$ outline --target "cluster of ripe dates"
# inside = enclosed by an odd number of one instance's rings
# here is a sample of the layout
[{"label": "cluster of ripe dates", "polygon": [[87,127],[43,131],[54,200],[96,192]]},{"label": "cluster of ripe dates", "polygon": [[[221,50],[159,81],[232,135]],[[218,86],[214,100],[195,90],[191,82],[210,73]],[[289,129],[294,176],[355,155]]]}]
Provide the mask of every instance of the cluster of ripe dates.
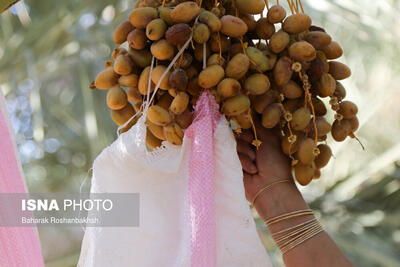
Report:
[{"label": "cluster of ripe dates", "polygon": [[[142,104],[153,94],[152,102],[147,111],[147,144],[150,149],[158,148],[164,140],[176,145],[181,145],[185,129],[191,125],[193,108],[202,91],[206,87],[219,103],[221,112],[234,124],[237,132],[241,129],[253,129],[255,136],[254,145],[259,146],[253,122],[257,120],[266,128],[276,130],[281,136],[282,151],[291,158],[296,180],[303,186],[320,177],[320,169],[327,165],[333,153],[326,143],[328,133],[338,142],[344,141],[348,136],[355,138],[354,132],[358,129],[357,106],[352,102],[344,100],[347,91],[339,81],[349,77],[352,73],[347,66],[335,60],[343,55],[343,49],[321,28],[313,25],[310,17],[302,11],[302,6],[289,1],[291,15],[279,4],[268,7],[267,16],[262,16],[265,5],[264,0],[176,1],[141,0],[137,2],[129,17],[115,29],[113,38],[117,46],[112,55],[112,60],[107,61],[105,70],[99,73],[91,87],[108,91],[107,104],[111,111],[111,117],[117,125],[125,127],[121,131],[128,131],[140,116],[130,119],[136,114],[141,114],[143,110]],[[325,119],[328,105],[335,114],[335,119],[332,124]]]}]

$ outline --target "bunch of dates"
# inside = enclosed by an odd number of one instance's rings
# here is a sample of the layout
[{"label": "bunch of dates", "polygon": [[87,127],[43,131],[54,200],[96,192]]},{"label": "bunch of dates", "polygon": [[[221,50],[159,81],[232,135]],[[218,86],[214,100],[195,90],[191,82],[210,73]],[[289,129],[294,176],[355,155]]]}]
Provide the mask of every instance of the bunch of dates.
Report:
[{"label": "bunch of dates", "polygon": [[[340,81],[349,77],[352,71],[344,64],[336,61],[343,53],[341,46],[322,28],[313,25],[310,16],[293,7],[290,14],[280,5],[269,6],[266,15],[262,15],[266,7],[264,0],[184,1],[170,1],[145,0],[136,2],[128,20],[124,21],[115,29],[113,38],[117,46],[103,71],[99,73],[91,87],[107,91],[107,102],[113,121],[125,131],[129,130],[143,112],[143,105],[154,93],[146,113],[147,137],[146,143],[150,150],[160,147],[163,140],[181,146],[185,130],[192,124],[193,108],[203,90],[208,89],[220,106],[220,110],[233,125],[237,134],[243,129],[253,130],[255,139],[254,145],[260,145],[254,125],[255,120],[264,127],[273,130],[281,136],[281,150],[291,159],[296,179],[303,186],[320,177],[320,169],[327,165],[332,155],[332,151],[325,141],[330,133],[335,141],[344,141],[347,137],[356,138],[354,133],[359,127],[357,116],[358,108],[354,103],[344,100],[347,92]],[[326,118],[329,107],[334,113],[334,122],[329,122]]]}]

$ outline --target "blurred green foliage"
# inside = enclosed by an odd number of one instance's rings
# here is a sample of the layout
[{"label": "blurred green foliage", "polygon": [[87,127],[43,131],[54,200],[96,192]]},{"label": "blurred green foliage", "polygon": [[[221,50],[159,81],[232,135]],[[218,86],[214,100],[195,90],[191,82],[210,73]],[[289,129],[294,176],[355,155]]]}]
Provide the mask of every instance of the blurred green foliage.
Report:
[{"label": "blurred green foliage", "polygon": [[[115,45],[112,41],[112,31],[122,21],[126,19],[133,4],[132,0],[42,1],[24,0],[0,16],[0,85],[6,97],[28,186],[31,192],[77,192],[85,178],[90,176],[91,164],[96,155],[116,138],[116,128],[112,122],[105,104],[105,91],[89,91],[88,86],[95,76],[103,67]],[[323,26],[345,49],[345,55],[340,59],[353,69],[353,77],[344,83],[350,99],[359,105],[361,126],[358,136],[366,148],[364,152],[355,140],[332,145],[335,157],[323,173],[322,179],[303,190],[305,197],[314,209],[320,213],[323,225],[339,245],[357,266],[400,266],[400,167],[394,163],[400,161],[400,122],[398,118],[400,114],[400,54],[399,50],[400,36],[400,0],[373,0],[304,0],[305,11],[311,15],[315,24]],[[41,228],[40,234],[44,256],[50,267],[76,266],[82,234],[81,229],[55,228]],[[282,266],[281,258],[261,222],[257,219],[264,244],[272,256],[276,266]],[[87,182],[82,190],[89,190]]]}]

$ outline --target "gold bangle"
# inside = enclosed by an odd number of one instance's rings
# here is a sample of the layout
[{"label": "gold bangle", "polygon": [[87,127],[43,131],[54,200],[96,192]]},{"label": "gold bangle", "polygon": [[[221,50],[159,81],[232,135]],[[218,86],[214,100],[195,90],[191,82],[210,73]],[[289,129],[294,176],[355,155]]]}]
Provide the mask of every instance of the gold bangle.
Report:
[{"label": "gold bangle", "polygon": [[[281,250],[282,254],[284,254],[314,236],[323,231],[323,228],[315,217],[306,221],[290,227],[271,234],[277,246]],[[305,210],[301,210],[295,211],[280,215],[267,221],[266,224],[268,226],[275,223],[295,217],[307,215],[309,214],[312,215],[312,210],[307,209]]]},{"label": "gold bangle", "polygon": [[315,230],[310,232],[306,235],[305,235],[300,239],[295,242],[294,242],[287,246],[287,248],[282,248],[282,254],[284,254],[291,250],[292,249],[303,243],[311,238],[324,231],[324,230],[321,225],[320,227]]},{"label": "gold bangle", "polygon": [[287,239],[302,233],[319,224],[317,220],[315,220],[299,228],[294,230],[295,231],[290,232],[287,234],[280,237],[273,237],[275,241],[277,244]]},{"label": "gold bangle", "polygon": [[277,242],[278,247],[282,250],[287,246],[289,246],[294,243],[296,242],[303,237],[308,235],[310,233],[315,231],[316,230],[321,229],[320,223],[316,222],[307,227],[307,228],[299,233],[296,233],[292,238],[285,242]]},{"label": "gold bangle", "polygon": [[288,228],[274,233],[271,233],[271,235],[275,240],[275,236],[278,237],[280,235],[292,230],[308,224],[312,222],[318,220],[315,217],[312,219],[302,223]]},{"label": "gold bangle", "polygon": [[265,186],[266,187],[264,187],[257,192],[252,201],[251,203],[254,207],[254,204],[256,200],[259,196],[262,193],[271,187],[277,184],[283,183],[285,182],[289,182],[292,180],[280,180],[282,181],[277,181]]},{"label": "gold bangle", "polygon": [[280,247],[280,249],[282,253],[283,254],[287,253],[290,249],[292,249],[301,244],[316,234],[322,231],[322,229],[321,227],[317,227],[317,228],[310,229],[307,233],[303,235],[298,237],[297,239],[290,243],[285,246]]},{"label": "gold bangle", "polygon": [[308,209],[304,210],[300,210],[284,214],[278,216],[266,221],[265,224],[268,226],[284,220],[287,220],[291,218],[308,215],[313,215],[313,211],[311,209]]}]

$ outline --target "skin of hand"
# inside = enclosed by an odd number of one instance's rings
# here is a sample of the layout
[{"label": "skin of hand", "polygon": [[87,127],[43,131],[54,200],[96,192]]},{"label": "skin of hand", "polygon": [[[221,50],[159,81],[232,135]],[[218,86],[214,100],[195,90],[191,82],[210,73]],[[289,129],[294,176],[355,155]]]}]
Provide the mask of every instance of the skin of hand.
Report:
[{"label": "skin of hand", "polygon": [[248,131],[242,133],[237,136],[237,149],[244,173],[244,184],[247,200],[251,202],[256,193],[264,186],[280,180],[292,179],[291,167],[290,162],[286,155],[282,151],[280,145],[280,141],[277,135],[272,131],[261,126],[256,120],[255,125],[258,138],[262,143],[258,149],[253,145],[251,144],[254,139],[253,134]]},{"label": "skin of hand", "polygon": [[[293,180],[290,161],[286,155],[281,150],[279,137],[272,131],[264,128],[256,120],[255,125],[258,138],[262,143],[258,150],[251,144],[254,139],[252,132],[247,131],[237,136],[237,149],[244,173],[244,185],[247,199],[250,203],[258,191],[267,185],[280,180]],[[332,240],[326,232],[322,232],[282,256],[286,267],[318,267],[322,266],[327,267],[349,267],[353,265],[346,257]],[[289,183],[283,183],[270,189],[268,194],[261,194],[255,204],[255,207],[260,216],[264,221],[289,211],[309,209],[297,188],[294,182]],[[269,232],[276,232],[296,225],[312,218],[312,215],[296,218],[278,223],[269,227]]]}]

